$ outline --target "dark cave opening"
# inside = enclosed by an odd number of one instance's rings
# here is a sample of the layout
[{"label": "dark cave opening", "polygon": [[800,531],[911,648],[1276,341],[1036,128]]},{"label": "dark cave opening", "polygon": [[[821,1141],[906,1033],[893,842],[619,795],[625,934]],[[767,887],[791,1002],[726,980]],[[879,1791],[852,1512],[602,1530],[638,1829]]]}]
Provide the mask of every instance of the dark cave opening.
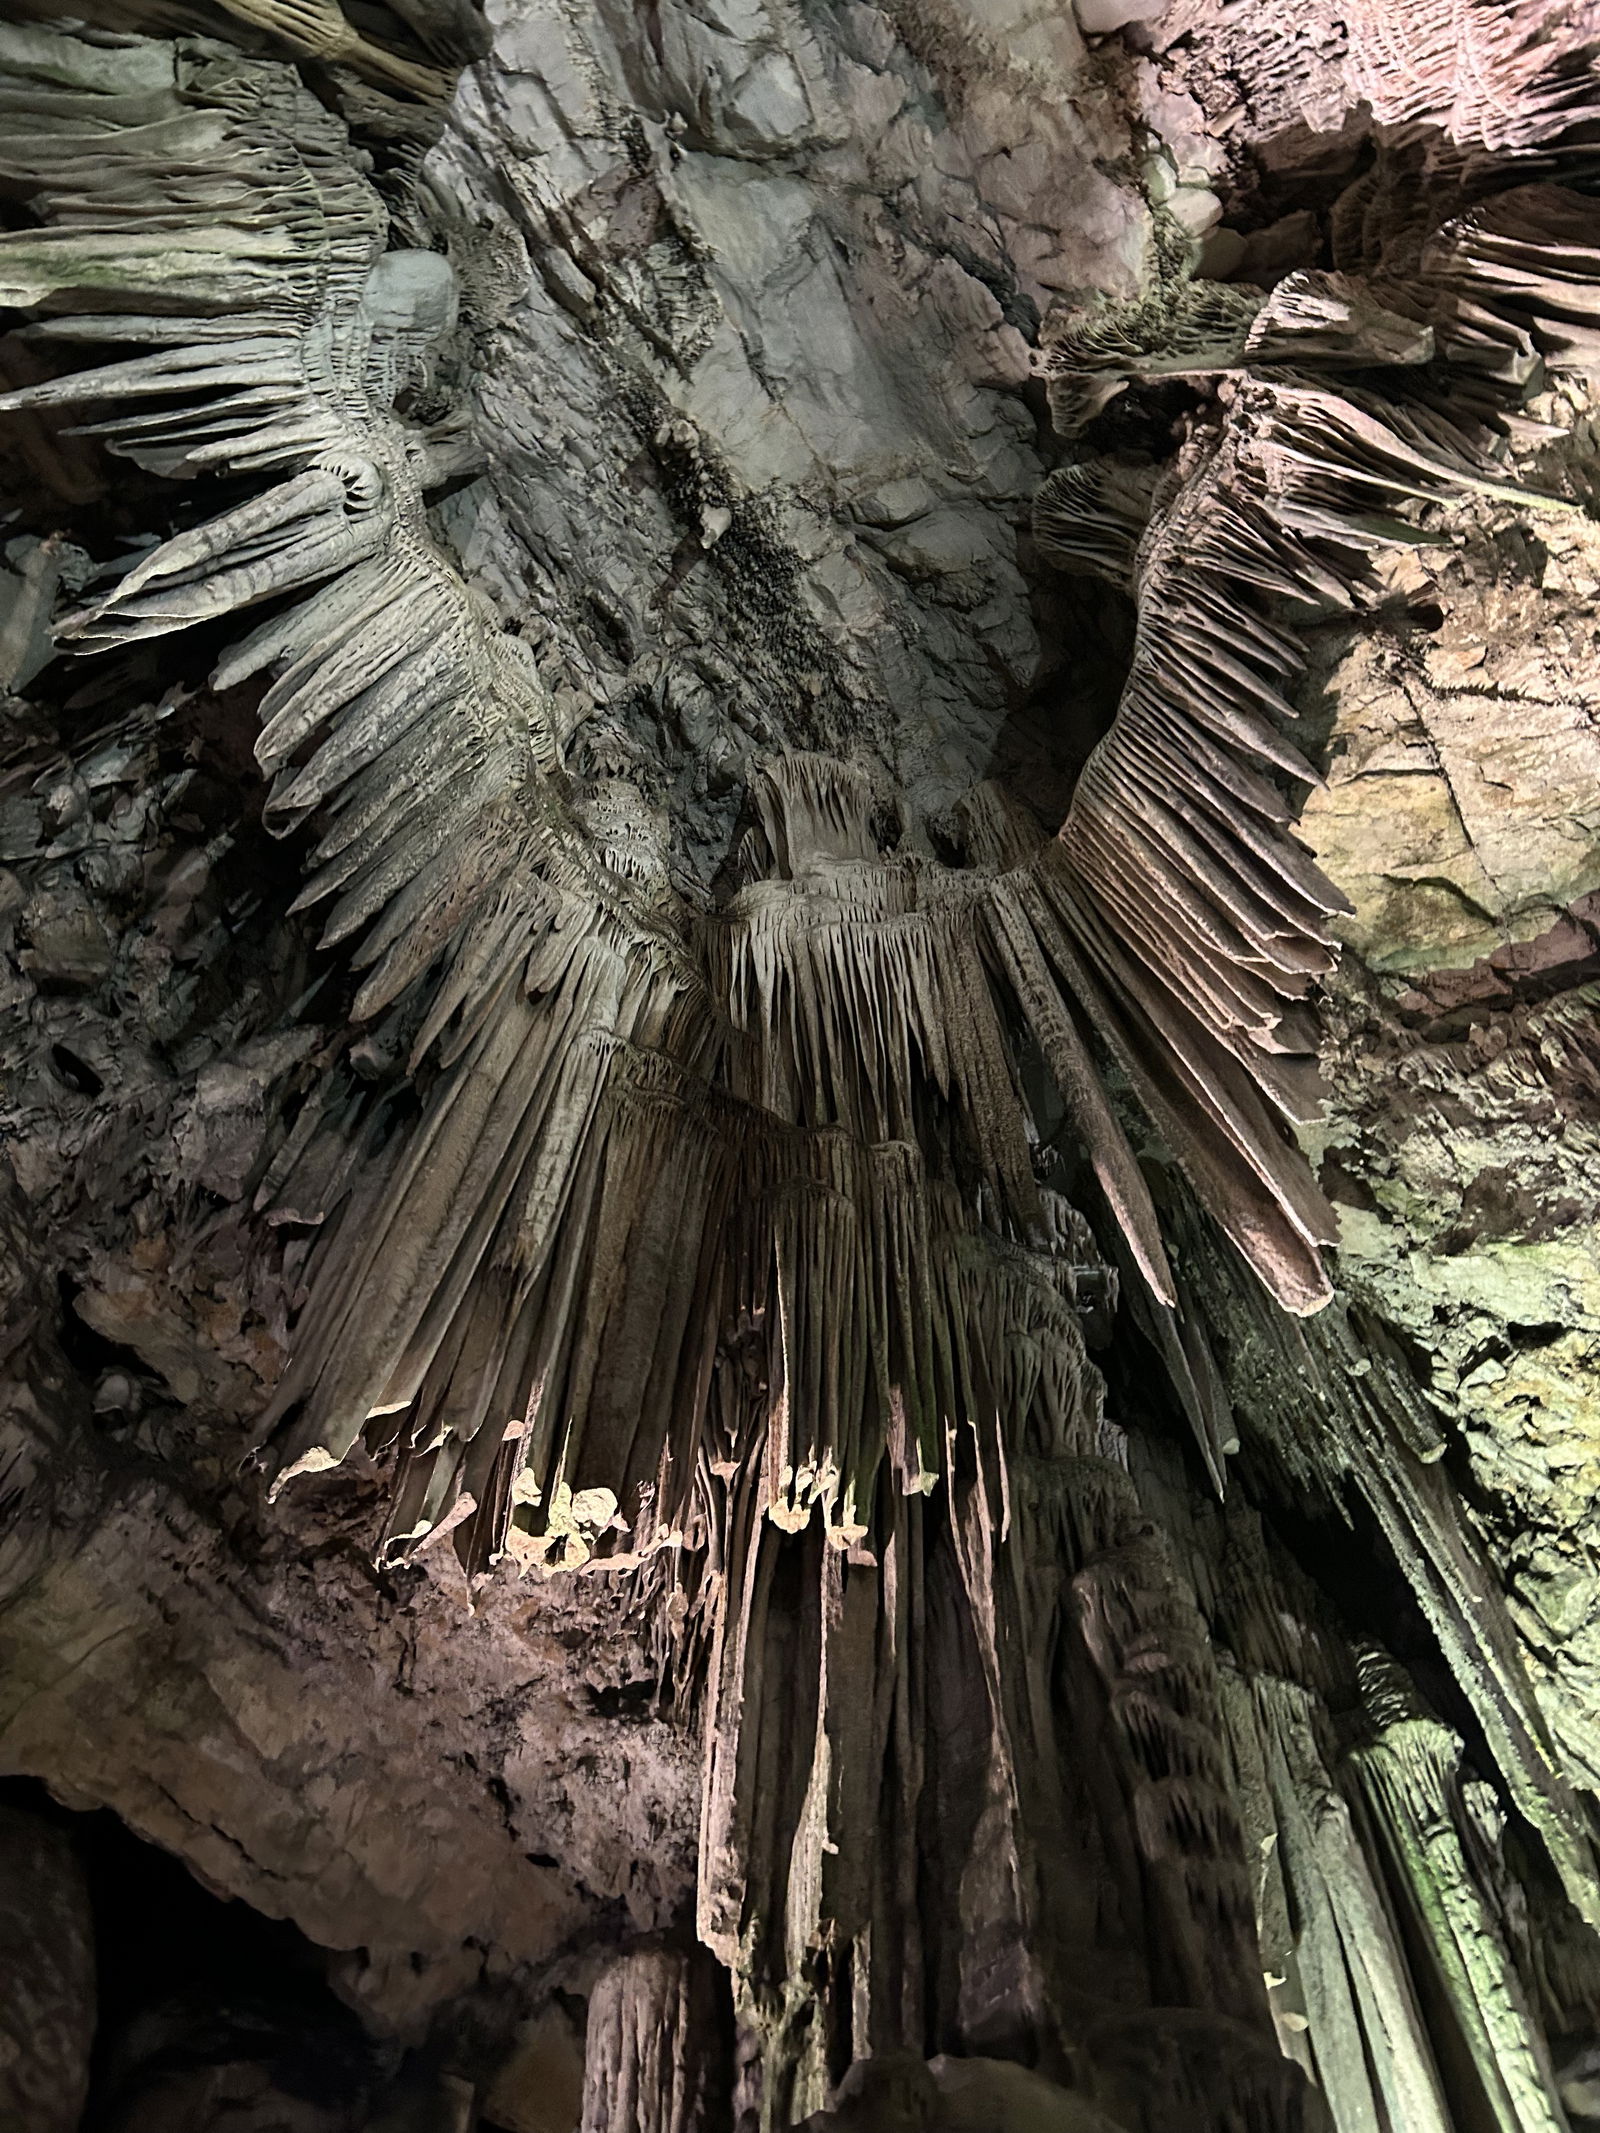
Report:
[{"label": "dark cave opening", "polygon": [[[86,2014],[92,2028],[87,2095],[77,2133],[337,2133],[510,2133],[490,2102],[506,2039],[492,2022],[436,2020],[423,2042],[408,2042],[371,2029],[334,1988],[339,1953],[318,1945],[295,1925],[208,1889],[178,1856],[138,1836],[113,1810],[67,1808],[37,1778],[0,1775],[0,1947],[27,1950],[33,1990],[23,2019],[63,2035]],[[92,1973],[72,2007],[61,1989],[72,1965],[60,1959],[70,1924],[92,1949]],[[557,2119],[576,2108],[572,2069],[561,2063],[548,2099]],[[550,2003],[567,2031],[582,2037],[584,2001],[558,1991]],[[8,2028],[0,2008],[0,2051]]]},{"label": "dark cave opening", "polygon": [[303,2104],[306,2112],[283,2119],[292,2127],[355,2124],[392,2069],[328,1984],[328,1955],[291,1924],[209,1891],[175,1856],[140,1838],[110,1810],[75,1811],[60,1805],[37,1779],[0,1778],[0,1807],[66,1834],[86,1892],[94,1951],[95,2025],[84,2133],[180,2133],[196,2110],[231,2108],[241,2127],[257,2124],[252,2108],[277,2095],[286,2111]]}]

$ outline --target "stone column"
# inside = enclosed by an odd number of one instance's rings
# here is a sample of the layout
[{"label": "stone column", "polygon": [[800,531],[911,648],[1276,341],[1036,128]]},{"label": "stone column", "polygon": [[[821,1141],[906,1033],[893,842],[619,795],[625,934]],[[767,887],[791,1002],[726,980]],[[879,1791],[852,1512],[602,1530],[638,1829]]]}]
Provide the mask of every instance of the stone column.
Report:
[{"label": "stone column", "polygon": [[621,1957],[601,1975],[589,2000],[582,2133],[607,2133],[626,2126],[630,2133],[723,2133],[728,2121],[724,2076],[730,2042],[719,2002],[721,1983],[714,1961],[702,1950],[644,1946]]}]

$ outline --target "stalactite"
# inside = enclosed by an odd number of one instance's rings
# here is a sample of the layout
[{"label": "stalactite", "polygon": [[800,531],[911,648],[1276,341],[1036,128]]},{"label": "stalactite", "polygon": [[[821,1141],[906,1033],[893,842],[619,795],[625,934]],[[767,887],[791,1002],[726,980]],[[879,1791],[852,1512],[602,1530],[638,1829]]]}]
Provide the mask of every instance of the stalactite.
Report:
[{"label": "stalactite", "polygon": [[1463,2113],[1482,2107],[1505,2133],[1565,2133],[1565,2117],[1555,2100],[1548,2061],[1512,1961],[1464,1850],[1466,1812],[1460,1789],[1460,1740],[1420,1708],[1404,1677],[1379,1657],[1368,1660],[1368,1696],[1377,1738],[1352,1751],[1352,1763],[1400,1897],[1415,1923],[1435,1985],[1446,2001],[1482,2099],[1460,2102]]},{"label": "stalactite", "polygon": [[1176,2093],[1195,2127],[1319,2122],[1297,2073],[1270,2049],[1248,1869],[1204,1626],[1138,1501],[1074,1321],[1046,1262],[986,1249],[953,1257],[951,1323],[968,1354],[968,1417],[947,1443],[944,1486],[928,1498],[894,1496],[848,1553],[756,1526],[730,1503],[729,1601],[713,1662],[707,1786],[702,1812],[701,1934],[734,1971],[742,2022],[759,2039],[745,2100],[764,2128],[817,2108],[850,2060],[932,2050],[1033,2055],[1059,2076],[1084,2081],[1120,2125],[1154,2127]]},{"label": "stalactite", "polygon": [[[1041,1219],[994,965],[1015,988],[1088,1138],[1103,1187],[1159,1303],[1175,1301],[1147,1197],[1074,1018],[1099,1022],[1095,955],[1069,945],[1074,910],[1049,853],[957,870],[884,855],[871,831],[873,780],[861,767],[792,755],[756,777],[751,877],[717,913],[691,922],[623,785],[563,800],[560,752],[532,665],[432,541],[421,507],[455,432],[421,432],[393,413],[451,329],[455,285],[436,255],[385,250],[378,196],[337,152],[339,129],[283,69],[198,56],[185,46],[136,47],[163,129],[154,139],[105,80],[95,46],[21,29],[6,47],[24,112],[53,68],[72,84],[41,131],[20,131],[10,167],[46,223],[0,240],[13,297],[45,306],[53,334],[149,345],[152,352],[12,393],[13,407],[109,400],[110,445],[160,475],[269,474],[259,496],[156,547],[63,627],[68,642],[103,649],[301,593],[221,657],[219,688],[269,674],[256,753],[274,780],[267,821],[282,833],[314,815],[323,829],[302,903],[333,901],[325,942],[357,938],[358,1016],[376,1016],[425,982],[433,991],[411,1058],[438,1072],[427,1115],[385,1182],[374,1180],[323,1247],[290,1367],[267,1419],[281,1484],[344,1458],[361,1437],[398,1453],[391,1545],[400,1552],[465,1516],[479,1563],[507,1544],[532,1567],[682,1540],[707,1362],[722,1307],[753,1312],[773,1343],[769,1510],[797,1520],[823,1499],[851,1526],[890,1431],[910,1486],[934,1474],[938,1400],[913,1272],[923,1164],[978,1161],[980,1198],[935,1220],[1031,1234]],[[1210,1058],[1134,1071],[1170,1129],[1210,1146],[1210,1114],[1269,1176],[1282,1153],[1259,1103]],[[216,220],[193,276],[173,282],[160,172],[175,154],[219,170]],[[730,1249],[675,1301],[662,1248],[646,1244],[651,1193],[669,1191]],[[835,1382],[840,1300],[874,1304],[872,1419],[857,1444],[856,1382]],[[616,1496],[610,1541],[545,1533],[555,1508],[602,1487]],[[1224,1211],[1238,1200],[1214,1152],[1201,1166]],[[305,1198],[292,1165],[272,1180],[283,1207]],[[959,1149],[935,1151],[933,1112],[948,1110]],[[1322,1233],[1311,1211],[1295,1233],[1302,1265]],[[734,1201],[752,1210],[747,1239],[723,1218]],[[1148,1050],[1135,1008],[1122,1056]],[[607,1325],[660,1329],[617,1344]],[[1307,1267],[1301,1301],[1323,1293]]]},{"label": "stalactite", "polygon": [[[1355,1323],[1344,1306],[1302,1329],[1257,1311],[1254,1300],[1213,1250],[1196,1239],[1197,1250],[1187,1255],[1210,1337],[1227,1344],[1230,1381],[1241,1421],[1267,1457],[1281,1464],[1292,1487],[1307,1487],[1316,1499],[1337,1502],[1347,1484],[1364,1500],[1417,1599],[1462,1694],[1467,1698],[1512,1800],[1543,1839],[1572,1903],[1593,1924],[1597,1917],[1596,1853],[1587,1817],[1534,1695],[1502,1595],[1440,1457],[1444,1447],[1435,1419],[1393,1348],[1367,1319]],[[1194,1236],[1180,1213],[1177,1232]]]},{"label": "stalactite", "polygon": [[715,2124],[725,2105],[725,2045],[720,1975],[701,1951],[646,1946],[623,1955],[602,1974],[589,2000],[581,2133],[607,2133],[621,2124],[645,2133],[696,2133]]},{"label": "stalactite", "polygon": [[[1194,1185],[1281,1302],[1304,1314],[1330,1296],[1320,1248],[1333,1240],[1332,1220],[1296,1146],[1275,1123],[1305,1124],[1317,1114],[1314,1031],[1298,1005],[1333,964],[1342,899],[1297,843],[1282,785],[1315,785],[1313,769],[1280,734],[1295,716],[1288,692],[1303,663],[1282,606],[1350,608],[1369,554],[1422,536],[1399,512],[1409,503],[1482,495],[1565,509],[1511,481],[1502,438],[1486,419],[1454,419],[1405,378],[1436,356],[1479,373],[1486,325],[1491,346],[1534,332],[1554,364],[1587,361],[1593,296],[1580,197],[1556,187],[1518,189],[1438,229],[1406,282],[1378,259],[1370,287],[1348,274],[1293,273],[1270,292],[1194,281],[1171,246],[1153,251],[1151,293],[1122,306],[1059,304],[1040,335],[1057,425],[1070,437],[1128,382],[1182,374],[1213,381],[1217,399],[1170,466],[1081,455],[1051,474],[1034,507],[1039,547],[1063,569],[1100,576],[1134,593],[1139,631],[1115,723],[1086,763],[1061,830],[1056,912],[1083,968],[1076,992],[1105,991],[1095,1019],[1106,1035],[1125,1017],[1124,1056],[1152,1053],[1169,1086],[1140,1091]],[[1514,366],[1500,380],[1508,407],[1532,387],[1534,374]],[[1390,393],[1336,376],[1398,372]]]},{"label": "stalactite", "polygon": [[[12,299],[45,307],[55,336],[146,345],[148,352],[11,393],[12,407],[110,402],[109,444],[157,474],[267,476],[258,496],[154,548],[62,627],[86,649],[120,645],[311,588],[222,656],[219,687],[275,672],[260,706],[271,825],[323,824],[303,902],[334,900],[324,939],[358,937],[359,1015],[377,1015],[443,965],[414,1054],[443,1068],[426,1120],[386,1188],[329,1245],[268,1428],[282,1424],[281,1479],[340,1460],[364,1433],[400,1452],[392,1546],[402,1550],[466,1515],[481,1560],[507,1543],[532,1565],[596,1551],[555,1506],[610,1488],[612,1545],[681,1541],[713,1316],[689,1323],[641,1222],[654,1179],[715,1235],[728,1194],[764,1211],[728,1269],[693,1292],[761,1311],[776,1346],[769,1509],[799,1519],[815,1496],[856,1524],[897,1399],[914,1415],[910,1478],[933,1474],[931,1410],[899,1380],[926,1343],[909,1296],[876,1331],[877,1422],[853,1445],[858,1390],[808,1332],[809,1282],[911,1202],[833,1140],[800,1157],[791,1131],[922,1148],[931,1103],[946,1107],[985,1178],[981,1221],[1027,1236],[1040,1219],[995,979],[1016,999],[1073,1114],[1157,1310],[1177,1305],[1156,1222],[1078,1019],[1106,1043],[1213,1212],[1284,1303],[1305,1312],[1326,1302],[1329,1215],[1278,1120],[1310,1118],[1317,1097],[1296,1004],[1331,959],[1336,898],[1287,835],[1288,810],[1267,775],[1309,775],[1276,732],[1297,653],[1261,596],[1347,599],[1348,556],[1400,532],[1365,515],[1369,501],[1508,489],[1486,445],[1419,405],[1403,412],[1261,368],[1294,349],[1311,361],[1415,360],[1394,315],[1312,277],[1267,301],[1179,282],[1138,313],[1056,333],[1057,367],[1234,370],[1222,425],[1154,488],[1149,470],[1080,467],[1054,478],[1039,519],[1053,553],[1136,579],[1141,631],[1118,719],[1084,771],[1056,845],[954,870],[878,851],[869,774],[797,755],[771,764],[753,787],[765,867],[713,917],[690,923],[623,788],[571,807],[537,673],[428,535],[421,500],[455,445],[392,414],[452,328],[454,279],[436,255],[385,250],[382,206],[340,152],[341,131],[283,69],[149,44],[113,88],[95,48],[44,30],[10,31],[7,50],[24,115],[53,67],[73,85],[12,147],[9,172],[47,219],[0,246]],[[1483,211],[1444,247],[1455,280],[1537,310],[1524,285],[1522,222]],[[205,243],[175,282],[159,176],[174,156],[221,173]],[[771,1309],[736,1290],[765,1249],[775,1256]],[[743,1167],[702,1137],[732,1098]],[[596,1375],[616,1315],[662,1334],[626,1343]],[[681,1086],[645,1100],[641,1074]]]},{"label": "stalactite", "polygon": [[[1333,1709],[1314,1634],[1257,1593],[1230,1653],[1151,1506],[1085,1349],[1084,1322],[1124,1286],[1218,1499],[1237,1443],[1321,1506],[1358,1494],[1411,1585],[1505,1787],[1591,1923],[1600,1913],[1594,1844],[1420,1399],[1396,1360],[1336,1302],[1324,1254],[1339,1232],[1295,1132],[1319,1115],[1312,992],[1334,967],[1345,902],[1295,837],[1297,612],[1357,609],[1370,556],[1424,537],[1423,514],[1471,498],[1558,509],[1515,477],[1516,414],[1545,373],[1593,363],[1600,268],[1583,194],[1544,180],[1503,191],[1461,155],[1426,163],[1434,196],[1375,250],[1367,179],[1334,209],[1336,266],[1253,287],[1198,281],[1167,217],[1142,297],[1058,305],[1041,336],[1050,401],[1070,448],[1033,514],[1039,551],[1130,594],[1138,618],[1126,685],[1052,838],[992,784],[965,795],[938,842],[871,754],[793,748],[752,765],[739,837],[713,892],[685,889],[661,813],[627,777],[580,774],[536,660],[442,544],[427,500],[475,462],[462,421],[420,419],[457,332],[458,276],[439,253],[403,248],[343,126],[291,68],[208,41],[0,29],[5,181],[38,221],[0,233],[0,296],[90,365],[0,394],[13,412],[92,406],[90,433],[154,482],[232,482],[228,503],[108,570],[45,548],[0,654],[31,679],[46,598],[67,592],[61,644],[92,655],[268,609],[216,662],[214,689],[255,689],[268,829],[316,838],[297,909],[327,908],[321,944],[360,975],[354,1022],[402,1032],[421,1114],[386,1146],[336,1062],[259,1168],[254,1214],[318,1229],[288,1363],[253,1438],[275,1494],[350,1459],[383,1478],[386,1567],[453,1546],[468,1576],[631,1575],[663,1605],[660,1646],[705,1712],[697,1950],[637,1946],[601,1977],[590,2003],[584,2130],[774,2133],[833,2105],[972,2115],[1014,2062],[1104,2133],[1445,2133],[1480,2103],[1503,2133],[1560,2133],[1553,2083],[1500,1904],[1494,1814],[1458,1773],[1463,1744],[1369,1658],[1365,1717]],[[1402,68],[1359,14],[1348,49],[1382,123],[1520,153],[1592,107],[1533,7],[1429,11]],[[226,0],[286,50],[432,102],[448,81],[310,0]],[[1091,425],[1117,398],[1175,378],[1206,394],[1170,460],[1090,450]],[[1052,1178],[1034,1096],[1052,1083],[1117,1269]],[[1436,2044],[1447,2006],[1478,2088]],[[454,12],[427,50],[459,57]]]},{"label": "stalactite", "polygon": [[1285,2050],[1304,2060],[1326,2097],[1337,2133],[1363,2133],[1386,2125],[1416,2127],[1420,2133],[1450,2133],[1452,2121],[1398,1926],[1334,1777],[1327,1715],[1314,1691],[1279,1675],[1231,1683],[1226,1705],[1238,1766],[1254,1773],[1257,1808],[1250,1821],[1261,1876],[1262,1949]]}]

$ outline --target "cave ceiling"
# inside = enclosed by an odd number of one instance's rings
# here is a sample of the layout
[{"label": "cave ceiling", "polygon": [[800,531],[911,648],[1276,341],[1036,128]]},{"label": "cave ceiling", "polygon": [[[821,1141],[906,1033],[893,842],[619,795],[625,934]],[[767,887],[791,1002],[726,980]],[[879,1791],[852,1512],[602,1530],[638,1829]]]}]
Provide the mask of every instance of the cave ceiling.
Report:
[{"label": "cave ceiling", "polygon": [[1600,1411],[1600,677],[1600,13],[1544,0],[1075,0],[568,0],[79,0],[0,7],[0,1040],[5,1329],[0,1431],[0,1767],[175,1853],[206,1886],[298,1927],[371,2034],[444,2056],[484,2133],[556,2133],[506,2071],[538,2028],[586,2005],[582,2131],[1035,2125],[1109,2133],[1556,2133],[1600,2118]]}]

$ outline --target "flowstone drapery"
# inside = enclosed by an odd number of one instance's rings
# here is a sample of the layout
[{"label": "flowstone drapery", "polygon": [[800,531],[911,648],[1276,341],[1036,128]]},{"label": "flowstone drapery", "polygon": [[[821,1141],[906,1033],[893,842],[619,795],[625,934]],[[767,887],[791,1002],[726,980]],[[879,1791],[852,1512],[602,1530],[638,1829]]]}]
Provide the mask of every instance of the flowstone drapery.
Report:
[{"label": "flowstone drapery", "polygon": [[[731,115],[619,109],[600,46],[671,76],[679,30],[604,28],[565,74],[514,7],[491,39],[461,7],[372,10],[228,0],[225,22],[130,5],[0,28],[1,302],[27,317],[0,402],[51,467],[85,434],[127,475],[124,555],[80,513],[14,544],[9,679],[73,720],[72,673],[125,721],[66,750],[59,803],[20,727],[47,867],[88,848],[65,837],[139,750],[138,689],[178,658],[200,720],[249,728],[234,771],[305,878],[270,923],[299,961],[254,1085],[249,1152],[204,1172],[230,1185],[238,1282],[276,1296],[269,1393],[233,1423],[219,1467],[268,1524],[368,1489],[360,1548],[380,1579],[449,1579],[469,1606],[518,1579],[624,1589],[656,1654],[655,1692],[702,1744],[695,1900],[590,1976],[585,2129],[998,2124],[1017,2068],[1061,2126],[1266,2133],[1561,2128],[1557,2044],[1584,2037],[1600,1888],[1584,1774],[1553,1738],[1433,1413],[1398,1348],[1334,1289],[1339,1225],[1311,1157],[1323,1103],[1316,1001],[1352,907],[1295,832],[1313,770],[1302,679],[1319,634],[1372,612],[1380,566],[1492,509],[1527,542],[1584,512],[1558,461],[1552,383],[1580,397],[1600,346],[1585,50],[1534,7],[1439,11],[1397,75],[1382,22],[1351,18],[1340,63],[1377,114],[1369,165],[1324,200],[1326,255],[1254,282],[1208,279],[1190,230],[1151,183],[1131,272],[1006,300],[1039,345],[1006,389],[1048,405],[1030,533],[1043,563],[1114,586],[1131,624],[1115,696],[1053,814],[840,681],[846,657],[794,592],[802,564],[667,392],[721,356],[713,290],[754,236],[690,237],[686,156],[737,167],[776,109],[810,99],[776,156],[839,153],[808,14]],[[682,520],[654,611],[713,563],[747,603],[765,695],[738,768],[675,815],[644,708],[671,692],[641,658],[600,719],[467,539],[469,483],[514,517],[519,444],[472,399],[474,361],[533,247],[559,333],[588,344],[642,446],[622,474]],[[588,82],[618,167],[566,202],[532,156],[497,170],[518,229],[486,227],[449,147],[451,71],[468,60],[495,127],[497,75]],[[1358,1515],[1412,1608],[1388,1652],[1273,1529]],[[860,49],[974,99],[985,73],[1024,96],[988,45],[905,9],[851,27]],[[94,982],[94,868],[57,893],[80,960],[33,962],[59,991]],[[1133,48],[1083,49],[1085,76],[1154,94]],[[900,523],[888,480],[859,506],[880,533]],[[78,1314],[105,1339],[130,1322],[100,1299]],[[568,573],[607,635],[607,587]]]}]

